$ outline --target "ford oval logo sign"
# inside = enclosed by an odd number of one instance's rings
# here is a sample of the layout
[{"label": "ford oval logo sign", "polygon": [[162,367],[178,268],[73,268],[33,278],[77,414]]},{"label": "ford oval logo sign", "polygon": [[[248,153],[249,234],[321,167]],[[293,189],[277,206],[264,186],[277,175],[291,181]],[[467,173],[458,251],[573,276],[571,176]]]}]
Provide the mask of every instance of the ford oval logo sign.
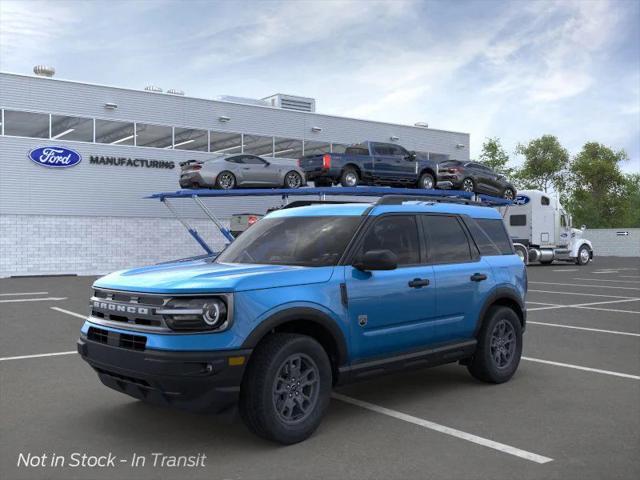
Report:
[{"label": "ford oval logo sign", "polygon": [[517,195],[515,200],[514,203],[516,205],[524,205],[528,203],[529,203],[530,199],[528,196],[524,195]]},{"label": "ford oval logo sign", "polygon": [[77,152],[68,148],[48,146],[49,147],[40,147],[32,150],[27,154],[30,160],[39,165],[52,168],[65,168],[72,167],[81,162],[82,156]]}]

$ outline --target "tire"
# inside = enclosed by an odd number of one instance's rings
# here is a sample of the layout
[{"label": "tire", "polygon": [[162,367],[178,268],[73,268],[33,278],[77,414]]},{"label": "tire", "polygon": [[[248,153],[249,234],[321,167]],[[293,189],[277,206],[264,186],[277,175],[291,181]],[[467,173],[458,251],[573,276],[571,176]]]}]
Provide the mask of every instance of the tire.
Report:
[{"label": "tire", "polygon": [[340,183],[343,187],[355,187],[359,184],[360,180],[358,173],[354,168],[350,167],[346,167],[341,174]]},{"label": "tire", "polygon": [[[242,381],[239,406],[240,415],[251,432],[263,438],[286,445],[297,443],[306,439],[316,430],[328,408],[332,383],[332,370],[327,354],[318,342],[308,336],[289,333],[274,333],[265,338],[255,349]],[[292,377],[288,366],[297,364],[295,359],[299,359],[298,365],[303,367],[314,383],[305,387],[299,387],[300,382],[287,383]],[[303,407],[305,400],[309,402],[305,411]],[[277,389],[283,390],[276,398]]]},{"label": "tire", "polygon": [[436,184],[435,179],[433,175],[429,173],[423,173],[420,177],[419,182],[418,180],[417,188],[431,190],[436,188]]},{"label": "tire", "polygon": [[235,188],[236,184],[236,179],[232,172],[226,171],[222,171],[224,172],[219,173],[216,179],[215,185],[217,189],[227,190]]},{"label": "tire", "polygon": [[539,263],[543,265],[549,265],[553,263],[553,260],[546,260],[544,261],[540,261]]},{"label": "tire", "polygon": [[515,252],[521,259],[526,266],[528,263],[528,252],[527,248],[523,245],[515,245],[514,248]]},{"label": "tire", "polygon": [[582,245],[578,251],[578,255],[576,259],[576,264],[582,266],[586,265],[590,262],[591,258],[591,253],[589,247],[586,245]]},{"label": "tire", "polygon": [[333,183],[331,179],[327,178],[317,178],[314,182],[315,187],[331,187]]},{"label": "tire", "polygon": [[[506,382],[513,376],[518,367],[522,351],[522,329],[519,317],[511,308],[503,306],[492,306],[486,314],[477,338],[478,342],[477,349],[468,366],[468,370],[473,377],[484,382],[497,384]],[[505,340],[511,338],[510,343]]]},{"label": "tire", "polygon": [[303,183],[303,179],[299,173],[295,171],[289,171],[284,178],[284,187],[291,189],[296,189],[301,187]]},{"label": "tire", "polygon": [[476,187],[475,183],[472,178],[468,177],[462,181],[461,186],[461,190],[468,192],[475,192]]},{"label": "tire", "polygon": [[514,200],[515,198],[515,193],[513,189],[509,187],[507,187],[503,192],[502,198],[509,200]]}]

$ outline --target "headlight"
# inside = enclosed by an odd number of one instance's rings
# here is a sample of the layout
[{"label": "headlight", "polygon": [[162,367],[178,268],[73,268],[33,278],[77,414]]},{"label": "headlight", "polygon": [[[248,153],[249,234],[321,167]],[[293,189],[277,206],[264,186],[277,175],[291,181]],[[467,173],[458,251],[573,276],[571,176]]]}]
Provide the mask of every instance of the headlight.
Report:
[{"label": "headlight", "polygon": [[209,298],[185,299],[176,298],[169,301],[162,309],[157,311],[156,313],[162,314],[168,327],[177,331],[202,331],[213,330],[218,331],[225,330],[229,325],[229,310],[226,302],[226,298],[216,297]]}]

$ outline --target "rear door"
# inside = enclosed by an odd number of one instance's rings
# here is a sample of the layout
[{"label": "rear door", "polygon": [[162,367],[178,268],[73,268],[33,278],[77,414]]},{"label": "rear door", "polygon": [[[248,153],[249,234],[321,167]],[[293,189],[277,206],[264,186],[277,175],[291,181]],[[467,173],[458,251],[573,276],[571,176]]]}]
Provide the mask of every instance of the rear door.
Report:
[{"label": "rear door", "polygon": [[439,338],[449,341],[468,339],[473,337],[480,310],[495,281],[492,277],[491,267],[480,256],[478,251],[461,219],[454,215],[420,215],[427,244],[428,262],[433,266],[436,283],[436,314],[439,327]]},{"label": "rear door", "polygon": [[392,154],[392,151],[388,144],[372,143],[371,148],[374,159],[374,177],[381,179],[389,179],[394,177],[395,158]]},{"label": "rear door", "polygon": [[435,316],[435,296],[433,268],[425,263],[425,255],[421,248],[419,228],[415,215],[399,215],[394,214],[376,217],[362,235],[353,258],[357,259],[363,253],[370,250],[389,249],[398,256],[398,269],[387,271],[363,272],[349,265],[345,267],[345,281],[348,294],[348,314],[354,360],[400,352],[427,345],[435,341],[433,320]]}]

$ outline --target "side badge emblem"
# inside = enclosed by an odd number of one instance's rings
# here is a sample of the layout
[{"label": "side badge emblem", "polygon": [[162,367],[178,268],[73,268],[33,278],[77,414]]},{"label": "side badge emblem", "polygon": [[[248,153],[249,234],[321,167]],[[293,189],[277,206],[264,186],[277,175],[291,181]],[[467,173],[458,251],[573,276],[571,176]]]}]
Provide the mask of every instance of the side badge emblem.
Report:
[{"label": "side badge emblem", "polygon": [[361,327],[363,327],[367,324],[368,318],[368,316],[366,315],[359,315],[358,318],[358,322]]}]

